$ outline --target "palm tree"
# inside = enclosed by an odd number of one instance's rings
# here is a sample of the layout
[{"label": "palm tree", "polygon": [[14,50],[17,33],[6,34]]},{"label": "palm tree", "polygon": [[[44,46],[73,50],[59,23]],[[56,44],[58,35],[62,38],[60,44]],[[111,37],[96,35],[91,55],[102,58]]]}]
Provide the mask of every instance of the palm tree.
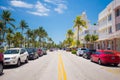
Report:
[{"label": "palm tree", "polygon": [[91,39],[91,35],[89,34],[87,34],[84,38],[86,42],[86,46],[88,43]]},{"label": "palm tree", "polygon": [[7,27],[7,24],[11,25],[14,29],[15,27],[15,25],[10,22],[12,22],[16,20],[12,18],[11,17],[11,13],[7,10],[5,11],[4,9],[1,16],[2,19],[3,27],[2,31],[3,35],[2,39],[4,40]]},{"label": "palm tree", "polygon": [[82,20],[81,16],[77,16],[75,20],[74,21],[74,28],[77,28],[78,32],[77,30],[77,48],[79,44],[79,31],[83,29],[81,28],[87,28],[86,23],[86,21]]},{"label": "palm tree", "polygon": [[1,20],[0,22],[0,42],[3,42],[3,37],[2,39],[3,35],[3,30],[4,26]]},{"label": "palm tree", "polygon": [[20,40],[25,38],[23,36],[20,32],[16,32],[13,37],[13,41],[14,47],[21,47],[21,43],[22,41]]},{"label": "palm tree", "polygon": [[7,34],[6,38],[9,48],[10,48],[11,43],[13,39],[13,35],[14,33],[12,28],[8,28],[7,30]]},{"label": "palm tree", "polygon": [[71,45],[73,40],[73,36],[74,34],[70,28],[67,32],[67,40],[70,47]]},{"label": "palm tree", "polygon": [[73,38],[74,33],[73,32],[70,28],[67,32],[67,37],[69,38]]},{"label": "palm tree", "polygon": [[31,35],[32,37],[32,33],[31,29],[28,29],[26,32],[27,40],[27,44],[28,46],[26,47],[31,47],[29,46]]},{"label": "palm tree", "polygon": [[26,20],[21,20],[20,23],[20,27],[22,30],[22,35],[24,30],[24,29],[28,29],[28,27],[29,27],[25,21]]},{"label": "palm tree", "polygon": [[[21,20],[20,23],[20,27],[22,30],[22,36],[23,34],[24,29],[28,29],[28,26],[26,22],[24,21],[26,20]],[[24,42],[23,41],[25,40],[22,40],[21,45],[21,47]]]},{"label": "palm tree", "polygon": [[41,48],[42,38],[44,38],[48,36],[47,32],[42,28],[44,27],[39,27],[37,31],[38,33],[40,45]]},{"label": "palm tree", "polygon": [[98,35],[92,35],[91,37],[91,41],[92,43],[96,41],[97,39],[98,41]]}]

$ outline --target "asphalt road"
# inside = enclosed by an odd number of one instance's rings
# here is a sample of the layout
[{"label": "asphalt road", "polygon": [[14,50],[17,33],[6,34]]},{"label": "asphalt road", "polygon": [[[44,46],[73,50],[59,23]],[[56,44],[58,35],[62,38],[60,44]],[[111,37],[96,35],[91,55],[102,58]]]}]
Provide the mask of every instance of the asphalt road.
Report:
[{"label": "asphalt road", "polygon": [[90,62],[90,61],[78,56],[71,54],[69,53],[71,52],[61,51],[55,51],[51,52],[48,52],[48,54],[43,56],[38,59],[29,61],[29,63],[25,64],[21,65],[23,66],[17,67],[11,66],[5,67],[4,72],[4,74],[0,76],[0,80],[120,80],[120,66],[116,67],[110,66],[102,66],[95,63]]}]

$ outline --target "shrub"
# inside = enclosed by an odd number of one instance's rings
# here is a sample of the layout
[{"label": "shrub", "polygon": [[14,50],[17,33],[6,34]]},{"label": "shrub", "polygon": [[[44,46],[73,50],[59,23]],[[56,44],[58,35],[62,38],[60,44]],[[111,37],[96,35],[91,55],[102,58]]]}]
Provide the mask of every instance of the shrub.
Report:
[{"label": "shrub", "polygon": [[3,53],[4,51],[4,49],[0,49],[0,53]]},{"label": "shrub", "polygon": [[71,54],[72,52],[72,54],[76,54],[76,50],[72,50]]}]

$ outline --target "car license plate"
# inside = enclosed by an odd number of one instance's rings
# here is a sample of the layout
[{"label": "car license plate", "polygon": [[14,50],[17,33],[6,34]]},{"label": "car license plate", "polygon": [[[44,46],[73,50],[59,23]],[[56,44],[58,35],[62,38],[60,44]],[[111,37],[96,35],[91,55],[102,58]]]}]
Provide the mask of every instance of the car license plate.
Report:
[{"label": "car license plate", "polygon": [[112,57],[112,59],[115,59],[115,57]]}]

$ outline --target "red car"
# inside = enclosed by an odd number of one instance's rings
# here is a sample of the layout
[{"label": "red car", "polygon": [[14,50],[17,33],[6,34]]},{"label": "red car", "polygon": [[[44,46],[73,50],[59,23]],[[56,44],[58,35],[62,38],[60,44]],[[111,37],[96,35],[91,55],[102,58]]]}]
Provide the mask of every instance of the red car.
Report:
[{"label": "red car", "polygon": [[117,55],[115,51],[109,50],[97,50],[96,52],[91,55],[91,61],[93,61],[99,63],[100,65],[103,64],[114,64],[114,66],[118,66],[118,65],[120,62],[120,56]]},{"label": "red car", "polygon": [[38,55],[41,56],[43,55],[43,53],[42,49],[38,48],[37,51]]},{"label": "red car", "polygon": [[0,76],[3,72],[3,66],[4,58],[3,53],[0,53]]}]

